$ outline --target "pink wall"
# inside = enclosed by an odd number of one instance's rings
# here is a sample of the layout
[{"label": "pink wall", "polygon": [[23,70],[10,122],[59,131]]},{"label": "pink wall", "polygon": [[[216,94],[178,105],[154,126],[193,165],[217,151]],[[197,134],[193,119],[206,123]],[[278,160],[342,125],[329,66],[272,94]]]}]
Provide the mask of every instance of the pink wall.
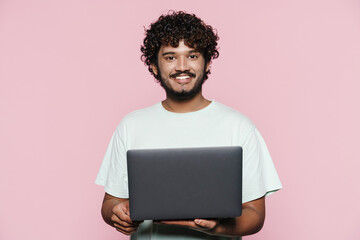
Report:
[{"label": "pink wall", "polygon": [[272,0],[192,1],[123,1],[67,0],[58,1],[36,0],[0,0],[0,239],[8,240],[127,239],[103,223],[99,211],[104,190],[93,183],[111,135],[121,118],[129,111],[155,103],[164,97],[162,90],[153,80],[140,60],[139,47],[143,38],[143,28],[169,9],[192,11],[219,30],[220,38],[220,58],[214,62],[211,75],[205,87],[206,96],[239,109],[254,121],[266,139],[285,189],[267,198],[267,222],[261,233],[246,239],[302,240],[307,239],[360,239],[359,147],[360,33],[360,0],[304,0],[292,1]]}]

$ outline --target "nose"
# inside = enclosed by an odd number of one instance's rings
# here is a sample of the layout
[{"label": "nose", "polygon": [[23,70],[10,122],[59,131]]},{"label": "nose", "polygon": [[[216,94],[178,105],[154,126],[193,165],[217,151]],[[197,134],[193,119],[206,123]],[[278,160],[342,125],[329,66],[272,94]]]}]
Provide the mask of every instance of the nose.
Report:
[{"label": "nose", "polygon": [[185,57],[180,57],[177,62],[176,69],[178,71],[184,71],[189,70],[188,61],[187,63],[187,58]]}]

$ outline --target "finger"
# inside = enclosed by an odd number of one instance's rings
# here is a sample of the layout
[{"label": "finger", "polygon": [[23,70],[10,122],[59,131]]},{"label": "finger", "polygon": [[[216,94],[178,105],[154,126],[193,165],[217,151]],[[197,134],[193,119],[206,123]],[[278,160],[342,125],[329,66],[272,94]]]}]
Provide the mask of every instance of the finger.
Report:
[{"label": "finger", "polygon": [[122,233],[128,235],[128,233],[118,228],[115,228],[117,231]]},{"label": "finger", "polygon": [[114,224],[114,227],[118,229],[120,229],[127,232],[136,231],[138,227],[136,226],[125,226],[117,224]]},{"label": "finger", "polygon": [[131,220],[133,224],[139,225],[145,221],[141,220],[143,221],[135,221]]},{"label": "finger", "polygon": [[130,235],[134,233],[136,231],[125,231],[121,229],[117,228],[116,229],[117,231],[122,233],[126,235]]},{"label": "finger", "polygon": [[115,208],[114,207],[113,212],[118,218],[119,219],[123,221],[127,222],[131,224],[133,223],[131,219],[130,220],[130,216],[126,214],[123,210],[125,209],[121,208]]},{"label": "finger", "polygon": [[115,224],[120,225],[118,226],[129,227],[138,227],[138,224],[129,223],[121,220],[119,219],[115,221],[112,222]]},{"label": "finger", "polygon": [[216,227],[218,223],[217,220],[213,220],[199,219],[195,219],[194,221],[196,225],[204,228],[211,229],[215,228]]},{"label": "finger", "polygon": [[195,227],[196,229],[197,225],[194,222],[193,220],[183,220],[179,221],[175,220],[170,220],[172,221],[159,221],[159,223],[164,224],[173,225],[177,225],[191,227]]},{"label": "finger", "polygon": [[123,212],[128,216],[130,216],[130,212],[129,207],[128,205],[122,205],[121,207]]},{"label": "finger", "polygon": [[122,218],[115,214],[114,213],[111,217],[112,222],[117,223],[121,225],[130,226],[137,225],[139,224],[134,224],[131,220],[131,219],[125,216],[125,218],[122,214]]}]

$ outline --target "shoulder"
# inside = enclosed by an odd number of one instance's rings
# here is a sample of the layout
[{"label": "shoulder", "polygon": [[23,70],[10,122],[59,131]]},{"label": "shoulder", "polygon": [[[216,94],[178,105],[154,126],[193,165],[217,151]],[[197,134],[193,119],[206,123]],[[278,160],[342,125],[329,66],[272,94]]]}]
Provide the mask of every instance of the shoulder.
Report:
[{"label": "shoulder", "polygon": [[131,112],[124,116],[117,127],[118,131],[119,130],[129,125],[142,123],[151,119],[158,115],[158,113],[161,109],[160,108],[160,102],[155,104],[148,107],[136,110]]},{"label": "shoulder", "polygon": [[156,115],[157,113],[160,109],[160,102],[157,103],[148,107],[136,110],[127,114],[123,119],[123,121],[130,121],[135,120],[139,118],[145,117],[153,115]]},{"label": "shoulder", "polygon": [[239,111],[233,108],[218,102],[215,102],[215,108],[216,114],[221,114],[224,118],[229,119],[229,121],[235,122],[240,125],[241,125],[241,128],[245,128],[250,130],[250,131],[255,129],[256,127],[249,117],[248,117]]}]

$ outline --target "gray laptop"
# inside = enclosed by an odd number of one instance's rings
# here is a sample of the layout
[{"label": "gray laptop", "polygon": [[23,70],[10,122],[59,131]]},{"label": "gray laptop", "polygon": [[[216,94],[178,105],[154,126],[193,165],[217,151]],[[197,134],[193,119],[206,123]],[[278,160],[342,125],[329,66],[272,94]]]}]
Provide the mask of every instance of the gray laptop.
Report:
[{"label": "gray laptop", "polygon": [[225,147],[187,148],[159,149],[127,150],[127,157],[130,213],[130,217],[133,221],[152,220],[189,219],[200,218],[224,218],[240,216],[242,211],[241,207],[242,203],[242,148],[238,146]]}]

